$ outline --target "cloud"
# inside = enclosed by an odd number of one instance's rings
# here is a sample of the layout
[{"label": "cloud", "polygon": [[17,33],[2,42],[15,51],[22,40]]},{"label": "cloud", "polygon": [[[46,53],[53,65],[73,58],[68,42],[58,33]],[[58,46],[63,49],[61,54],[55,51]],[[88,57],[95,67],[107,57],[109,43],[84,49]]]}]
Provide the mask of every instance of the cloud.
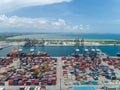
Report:
[{"label": "cloud", "polygon": [[52,26],[56,28],[58,27],[65,26],[66,26],[66,24],[65,20],[61,19],[57,19],[59,20],[57,21],[52,22]]},{"label": "cloud", "polygon": [[89,29],[86,29],[90,26],[89,25],[85,25],[81,24],[82,25],[77,25],[73,26],[68,24],[65,20],[60,18],[60,19],[40,18],[29,18],[23,17],[13,16],[9,17],[4,15],[0,15],[0,29],[3,30],[9,30],[7,31],[13,30],[17,32],[19,30],[23,30],[22,32],[26,31],[27,32],[31,31],[34,32],[34,31],[37,32],[79,32],[80,30],[84,31]]},{"label": "cloud", "polygon": [[72,27],[74,31],[75,30],[76,30],[80,32],[89,32],[90,28],[90,25],[86,25],[80,24],[81,25],[76,25]]},{"label": "cloud", "polygon": [[57,3],[68,2],[73,1],[71,0],[1,0],[0,3],[0,13],[9,12],[20,8],[34,6],[39,6],[53,4]]}]

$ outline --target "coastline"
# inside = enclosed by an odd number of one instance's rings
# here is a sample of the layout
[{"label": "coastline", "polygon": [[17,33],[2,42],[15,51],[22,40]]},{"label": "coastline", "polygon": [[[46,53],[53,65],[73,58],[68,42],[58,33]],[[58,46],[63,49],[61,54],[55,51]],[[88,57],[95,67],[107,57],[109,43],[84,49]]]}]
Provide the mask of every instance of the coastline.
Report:
[{"label": "coastline", "polygon": [[[75,42],[74,41],[70,42],[72,41],[62,41],[62,43],[61,45],[61,41],[57,40],[58,41],[48,41],[43,45],[46,46],[75,46]],[[25,43],[25,41],[17,42],[19,41],[9,42],[11,41],[7,42],[5,40],[3,44],[3,41],[0,41],[0,48],[4,48],[12,45],[13,46],[23,46]],[[85,40],[84,45],[85,46],[120,46],[120,44],[112,44],[114,43],[108,44],[101,44],[102,40],[101,42],[93,42],[95,41],[87,42]],[[37,46],[42,46],[40,45],[34,45]],[[109,41],[105,41],[103,42],[107,42]],[[78,45],[81,46],[81,44]],[[79,43],[80,43],[80,42],[79,41]]]}]

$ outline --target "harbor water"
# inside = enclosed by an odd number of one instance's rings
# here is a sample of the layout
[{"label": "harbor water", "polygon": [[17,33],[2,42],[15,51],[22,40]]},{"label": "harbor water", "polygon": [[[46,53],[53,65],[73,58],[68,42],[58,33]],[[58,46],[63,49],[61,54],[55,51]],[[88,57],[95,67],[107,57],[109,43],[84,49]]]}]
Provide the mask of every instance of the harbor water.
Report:
[{"label": "harbor water", "polygon": [[[40,52],[38,51],[43,51],[48,53],[49,55],[54,56],[67,56],[72,54],[76,48],[75,46],[43,46],[45,47],[39,46],[35,46],[37,47],[19,47],[22,48],[25,53],[30,53],[30,49],[33,48],[35,51],[35,53]],[[97,49],[95,48],[99,49],[103,52],[111,56],[115,56],[116,54],[116,53],[120,52],[120,46],[86,46],[85,48],[89,49],[89,51],[92,47],[93,48]],[[11,49],[16,48],[15,46],[10,46],[5,48],[1,50],[0,51],[0,56],[3,57],[10,52]],[[79,47],[80,51],[81,54],[83,52],[83,48],[81,47]]]}]

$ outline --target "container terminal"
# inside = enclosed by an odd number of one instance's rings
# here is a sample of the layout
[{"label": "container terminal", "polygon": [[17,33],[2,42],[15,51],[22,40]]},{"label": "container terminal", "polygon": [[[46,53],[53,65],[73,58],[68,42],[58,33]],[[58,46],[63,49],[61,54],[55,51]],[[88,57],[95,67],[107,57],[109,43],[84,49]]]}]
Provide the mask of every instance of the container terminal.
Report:
[{"label": "container terminal", "polygon": [[1,57],[0,60],[0,90],[120,90],[120,57],[112,57],[107,55],[97,48],[93,48],[89,49],[85,48],[84,47],[83,52],[81,55],[79,49],[75,49],[74,53],[68,56],[64,57],[54,57],[50,56],[47,52],[40,51],[36,53],[35,52],[33,48],[31,48],[29,53],[25,53],[23,49],[19,48],[15,48],[10,51],[5,57]]}]

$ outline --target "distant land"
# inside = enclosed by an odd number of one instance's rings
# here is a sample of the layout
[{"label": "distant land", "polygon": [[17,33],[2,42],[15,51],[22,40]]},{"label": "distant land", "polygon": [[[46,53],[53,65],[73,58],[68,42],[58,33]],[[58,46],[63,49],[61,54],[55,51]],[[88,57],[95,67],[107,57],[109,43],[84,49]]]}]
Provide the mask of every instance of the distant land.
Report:
[{"label": "distant land", "polygon": [[21,37],[25,35],[27,36],[28,35],[34,35],[32,36],[36,35],[39,36],[37,35],[41,35],[42,38],[48,38],[46,37],[51,38],[62,39],[60,38],[64,39],[62,38],[69,39],[74,39],[80,37],[80,38],[83,37],[86,39],[103,39],[116,40],[120,40],[120,36],[119,38],[120,34],[105,33],[49,33],[45,32],[47,33],[41,33],[43,32],[39,33],[33,32],[35,33],[28,32],[30,33],[26,32],[25,33],[23,32],[2,32],[1,34],[0,32],[0,36],[12,37],[21,36]]}]

